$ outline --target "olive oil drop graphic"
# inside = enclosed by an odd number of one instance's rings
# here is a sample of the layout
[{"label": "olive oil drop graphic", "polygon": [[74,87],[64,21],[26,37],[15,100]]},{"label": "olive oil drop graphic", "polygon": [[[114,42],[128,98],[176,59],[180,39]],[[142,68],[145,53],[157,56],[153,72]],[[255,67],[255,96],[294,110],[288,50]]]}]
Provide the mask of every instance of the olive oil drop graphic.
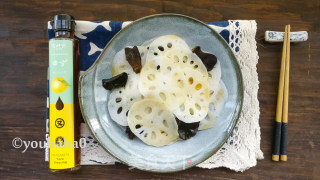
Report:
[{"label": "olive oil drop graphic", "polygon": [[49,93],[49,137],[50,141],[49,156],[49,167],[52,172],[67,172],[76,170],[80,168],[80,148],[73,148],[73,142],[78,141],[79,143],[80,127],[80,113],[77,94],[78,90],[78,82],[80,66],[79,59],[79,42],[74,37],[75,22],[73,16],[64,14],[54,16],[54,27],[55,37],[49,41],[49,86],[50,84]]}]

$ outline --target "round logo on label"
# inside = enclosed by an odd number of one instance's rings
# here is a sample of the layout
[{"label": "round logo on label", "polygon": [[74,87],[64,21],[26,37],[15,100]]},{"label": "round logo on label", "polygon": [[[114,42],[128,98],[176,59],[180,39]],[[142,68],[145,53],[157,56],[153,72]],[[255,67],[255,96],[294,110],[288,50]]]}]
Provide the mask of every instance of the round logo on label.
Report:
[{"label": "round logo on label", "polygon": [[65,123],[65,122],[62,118],[58,118],[57,120],[56,118],[55,125],[57,128],[61,128],[64,127]]},{"label": "round logo on label", "polygon": [[64,144],[64,137],[60,136],[58,136],[55,140],[56,146],[63,146]]}]

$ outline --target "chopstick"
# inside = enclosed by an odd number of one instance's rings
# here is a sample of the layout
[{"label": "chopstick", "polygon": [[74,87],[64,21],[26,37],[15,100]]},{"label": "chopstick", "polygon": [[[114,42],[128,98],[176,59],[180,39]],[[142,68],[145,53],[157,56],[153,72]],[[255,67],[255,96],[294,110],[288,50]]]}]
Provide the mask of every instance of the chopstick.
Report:
[{"label": "chopstick", "polygon": [[285,65],[286,63],[285,72],[284,87],[283,106],[282,120],[281,135],[281,141],[280,156],[280,160],[283,161],[287,161],[287,142],[288,122],[288,105],[289,85],[289,81],[290,61],[290,23],[287,27],[287,43],[286,56],[286,60]]},{"label": "chopstick", "polygon": [[274,132],[272,159],[274,161],[279,161],[279,155],[281,152],[281,160],[286,162],[287,158],[287,133],[288,111],[288,104],[289,82],[289,74],[290,52],[290,25],[286,25],[285,29],[282,55],[279,82],[278,92],[277,105]]}]

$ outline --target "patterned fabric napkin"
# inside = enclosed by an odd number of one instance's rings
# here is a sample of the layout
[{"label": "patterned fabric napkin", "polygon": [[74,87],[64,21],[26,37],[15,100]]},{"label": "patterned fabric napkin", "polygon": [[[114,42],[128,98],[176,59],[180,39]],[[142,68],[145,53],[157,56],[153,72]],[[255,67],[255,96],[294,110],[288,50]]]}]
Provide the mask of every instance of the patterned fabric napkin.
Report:
[{"label": "patterned fabric napkin", "polygon": [[[244,80],[245,93],[242,111],[237,126],[231,136],[223,147],[214,155],[204,162],[198,165],[198,167],[209,168],[226,167],[236,171],[243,171],[257,164],[257,159],[262,159],[263,155],[260,149],[259,103],[257,98],[258,84],[259,84],[256,69],[256,65],[258,61],[255,38],[256,30],[256,21],[223,21],[221,22],[208,22],[206,23],[223,37],[233,50],[240,65]],[[75,37],[79,40],[80,44],[81,64],[81,72],[86,71],[95,61],[105,46],[116,33],[131,22],[129,21],[122,22],[118,21],[76,21]],[[96,142],[82,119],[81,128],[81,137],[86,138],[87,145],[81,152],[81,165],[98,165],[115,164],[120,163],[110,155]],[[53,25],[53,21],[48,21],[48,39],[54,38]],[[47,101],[46,137],[49,142],[49,110]],[[48,148],[46,152],[45,160],[48,161]]]}]

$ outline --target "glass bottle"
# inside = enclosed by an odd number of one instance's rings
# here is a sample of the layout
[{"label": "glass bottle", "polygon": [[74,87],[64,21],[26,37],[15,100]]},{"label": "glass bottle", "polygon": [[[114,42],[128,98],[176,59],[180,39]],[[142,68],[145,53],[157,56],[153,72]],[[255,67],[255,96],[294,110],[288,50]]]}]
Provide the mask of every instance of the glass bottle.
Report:
[{"label": "glass bottle", "polygon": [[54,17],[54,27],[55,37],[49,40],[49,140],[50,149],[49,147],[49,169],[53,172],[68,172],[80,169],[80,147],[79,143],[80,135],[80,113],[78,97],[78,83],[80,67],[79,45],[79,41],[74,38],[75,25],[75,21],[72,16],[65,14],[61,14]]}]

